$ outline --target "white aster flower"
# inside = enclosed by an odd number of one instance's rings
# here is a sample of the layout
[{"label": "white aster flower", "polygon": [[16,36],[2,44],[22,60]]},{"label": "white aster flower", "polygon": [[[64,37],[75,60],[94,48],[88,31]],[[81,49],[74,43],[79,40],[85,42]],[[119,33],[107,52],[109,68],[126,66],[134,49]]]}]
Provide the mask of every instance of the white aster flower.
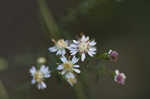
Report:
[{"label": "white aster flower", "polygon": [[81,61],[84,61],[86,57],[85,53],[86,54],[87,52],[89,56],[93,57],[96,53],[96,47],[93,47],[97,44],[96,43],[94,40],[90,41],[88,35],[86,38],[85,35],[82,35],[81,39],[77,40],[79,41],[73,40],[73,42],[68,48],[70,51],[71,55],[74,55],[78,53],[78,51],[81,55]]},{"label": "white aster flower", "polygon": [[49,78],[51,76],[50,73],[49,68],[44,65],[42,65],[38,71],[34,66],[30,69],[31,76],[33,77],[32,81],[32,85],[33,84],[37,83],[37,88],[40,89],[38,90],[43,89],[47,87],[45,83],[44,82],[44,78]]},{"label": "white aster flower", "polygon": [[119,70],[115,70],[115,74],[114,81],[118,83],[119,84],[120,84],[124,85],[125,83],[125,81],[126,77],[124,73],[120,73]]},{"label": "white aster flower", "polygon": [[75,64],[77,63],[79,59],[78,60],[75,56],[71,59],[73,60],[66,60],[68,59],[64,56],[63,56],[60,58],[63,63],[59,65],[58,64],[57,70],[61,70],[61,74],[63,75],[69,72],[75,72],[79,74],[80,72],[80,70],[78,68],[81,66]]},{"label": "white aster flower", "polygon": [[63,39],[61,39],[57,41],[53,40],[52,40],[55,44],[55,46],[49,48],[48,50],[51,52],[56,52],[56,55],[65,55],[66,53],[66,49],[68,46],[68,41],[66,39],[66,41]]},{"label": "white aster flower", "polygon": [[66,74],[65,77],[68,83],[73,87],[75,83],[76,85],[77,81],[77,80],[74,74],[70,72]]}]

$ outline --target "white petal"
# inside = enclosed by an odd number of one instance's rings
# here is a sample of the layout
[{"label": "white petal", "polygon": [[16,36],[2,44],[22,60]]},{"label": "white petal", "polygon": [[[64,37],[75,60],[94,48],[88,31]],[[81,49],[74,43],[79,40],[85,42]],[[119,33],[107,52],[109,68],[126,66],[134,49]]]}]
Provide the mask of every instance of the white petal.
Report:
[{"label": "white petal", "polygon": [[81,41],[85,41],[85,35],[83,35],[81,39]]},{"label": "white petal", "polygon": [[40,91],[41,87],[41,83],[38,83],[37,86],[37,87]]},{"label": "white petal", "polygon": [[48,50],[51,52],[56,52],[57,50],[56,46],[52,46],[54,47],[50,47]]},{"label": "white petal", "polygon": [[114,81],[117,82],[117,74],[114,78]]},{"label": "white petal", "polygon": [[63,76],[66,72],[66,70],[63,70],[61,73]]},{"label": "white petal", "polygon": [[60,64],[57,68],[57,70],[62,70],[64,67],[61,65]]},{"label": "white petal", "polygon": [[94,47],[92,47],[88,50],[92,51],[96,51],[96,48]]},{"label": "white petal", "polygon": [[65,76],[67,79],[71,78],[75,78],[75,75],[72,73],[70,72],[65,75]]},{"label": "white petal", "polygon": [[78,51],[71,51],[71,55],[73,56],[73,55],[77,54]]},{"label": "white petal", "polygon": [[45,83],[43,82],[39,83],[38,82],[37,86],[39,90],[42,89],[46,88],[47,87]]},{"label": "white petal", "polygon": [[40,71],[43,73],[47,72],[47,69],[45,65],[43,65],[40,67]]},{"label": "white petal", "polygon": [[79,74],[80,72],[80,70],[78,69],[73,69],[75,72]]},{"label": "white petal", "polygon": [[73,64],[77,63],[79,59],[74,56],[73,56],[72,60],[72,64]]},{"label": "white petal", "polygon": [[74,68],[79,68],[81,66],[77,65],[73,65]]},{"label": "white petal", "polygon": [[32,77],[36,71],[36,68],[33,66],[29,71],[31,73]]},{"label": "white petal", "polygon": [[79,47],[75,44],[71,44],[70,47],[74,48]]},{"label": "white petal", "polygon": [[44,77],[46,78],[50,78],[52,76],[49,74],[45,74]]},{"label": "white petal", "polygon": [[88,53],[92,58],[93,56],[93,55],[91,51],[88,51]]},{"label": "white petal", "polygon": [[89,45],[92,46],[96,45],[96,43],[93,39],[93,41],[89,42]]},{"label": "white petal", "polygon": [[65,42],[67,45],[68,47],[69,41],[67,40],[65,40]]},{"label": "white petal", "polygon": [[88,35],[85,39],[85,41],[88,41],[89,40],[89,36]]},{"label": "white petal", "polygon": [[36,82],[33,78],[31,82],[33,84],[35,84]]},{"label": "white petal", "polygon": [[73,43],[78,44],[79,44],[79,41],[73,40]]},{"label": "white petal", "polygon": [[43,82],[41,82],[42,88],[42,89],[47,88],[46,84]]},{"label": "white petal", "polygon": [[115,70],[116,75],[118,75],[119,74],[119,70]]},{"label": "white petal", "polygon": [[48,65],[47,67],[44,65],[42,65],[40,69],[40,73],[41,71],[43,73],[45,78],[49,78],[51,76],[50,73]]},{"label": "white petal", "polygon": [[63,56],[60,58],[63,63],[67,62],[67,60],[65,56]]},{"label": "white petal", "polygon": [[119,74],[124,78],[122,79],[126,79],[126,77],[124,73]]},{"label": "white petal", "polygon": [[85,54],[86,53],[82,53],[81,57],[81,61],[84,61],[86,57]]},{"label": "white petal", "polygon": [[73,87],[73,83],[69,81],[68,82],[71,86],[72,87]]},{"label": "white petal", "polygon": [[93,56],[94,55],[97,53],[93,51],[88,51],[88,53],[92,58]]},{"label": "white petal", "polygon": [[113,53],[112,52],[111,48],[108,53],[109,54]]},{"label": "white petal", "polygon": [[88,51],[88,53],[92,58],[93,56],[94,55],[97,53],[93,51]]},{"label": "white petal", "polygon": [[69,47],[67,48],[71,51],[76,51],[77,49],[78,48]]},{"label": "white petal", "polygon": [[62,49],[61,55],[65,55],[66,54],[66,50],[64,49]]},{"label": "white petal", "polygon": [[59,49],[56,54],[57,55],[61,55],[61,50]]}]

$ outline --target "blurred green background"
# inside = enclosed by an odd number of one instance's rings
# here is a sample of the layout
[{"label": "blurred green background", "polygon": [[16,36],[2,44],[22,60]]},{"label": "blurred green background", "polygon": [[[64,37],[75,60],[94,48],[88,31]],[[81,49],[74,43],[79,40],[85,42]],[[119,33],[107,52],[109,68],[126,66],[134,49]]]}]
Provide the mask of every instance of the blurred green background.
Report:
[{"label": "blurred green background", "polygon": [[[126,85],[124,86],[117,85],[112,78],[104,75],[97,83],[92,79],[95,79],[91,72],[88,76],[88,86],[87,90],[89,91],[91,99],[142,99],[149,99],[150,87],[150,65],[149,61],[150,41],[150,0],[92,0],[87,0],[88,2],[81,0],[48,0],[47,4],[54,18],[60,27],[67,32],[62,32],[64,36],[61,37],[67,38],[70,34],[73,38],[81,32],[85,32],[86,35],[89,35],[97,41],[99,50],[103,50],[106,48],[111,48],[116,50],[120,53],[119,62],[116,64],[107,65],[126,73],[127,77]],[[1,16],[0,17],[0,24],[1,28],[0,31],[1,35],[0,44],[1,45],[0,52],[0,99],[57,99],[76,99],[76,95],[72,88],[68,85],[64,83],[60,83],[53,77],[47,81],[48,89],[42,91],[38,91],[35,87],[30,84],[29,68],[36,63],[36,59],[40,56],[44,56],[48,57],[48,51],[47,49],[50,45],[50,39],[40,16],[40,12],[37,0],[1,0],[0,7]],[[51,61],[50,59],[47,61]]]}]

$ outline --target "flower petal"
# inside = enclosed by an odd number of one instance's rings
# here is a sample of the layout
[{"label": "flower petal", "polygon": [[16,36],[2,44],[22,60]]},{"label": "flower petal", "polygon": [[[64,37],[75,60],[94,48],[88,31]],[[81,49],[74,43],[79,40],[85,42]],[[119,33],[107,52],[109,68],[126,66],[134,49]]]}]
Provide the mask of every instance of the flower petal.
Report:
[{"label": "flower petal", "polygon": [[33,84],[35,84],[36,82],[33,78],[31,82]]},{"label": "flower petal", "polygon": [[46,84],[43,82],[41,82],[42,88],[42,89],[47,88]]},{"label": "flower petal", "polygon": [[74,56],[73,56],[72,60],[72,64],[73,64],[77,63],[79,59]]},{"label": "flower petal", "polygon": [[71,72],[68,73],[64,76],[68,79],[69,78],[75,78],[75,75]]},{"label": "flower petal", "polygon": [[62,49],[61,54],[61,55],[65,55],[66,54],[66,50],[64,49]]},{"label": "flower petal", "polygon": [[56,54],[57,55],[61,55],[61,50],[59,49]]},{"label": "flower petal", "polygon": [[40,71],[43,73],[47,72],[47,71],[48,67],[47,69],[45,65],[43,65],[40,67]]},{"label": "flower petal", "polygon": [[82,35],[81,41],[85,41],[85,35]]},{"label": "flower petal", "polygon": [[50,52],[56,52],[57,51],[57,47],[55,46],[51,47],[48,49]]},{"label": "flower petal", "polygon": [[79,41],[73,40],[73,43],[78,44],[79,44]]},{"label": "flower petal", "polygon": [[80,70],[78,69],[73,69],[75,72],[79,74],[80,72]]},{"label": "flower petal", "polygon": [[89,36],[88,35],[85,39],[85,41],[88,41],[89,40]]},{"label": "flower petal", "polygon": [[51,77],[50,73],[47,73],[43,76],[46,78],[47,78]]},{"label": "flower petal", "polygon": [[61,65],[60,64],[57,68],[57,70],[62,70],[64,67]]},{"label": "flower petal", "polygon": [[96,43],[93,39],[93,41],[89,42],[89,45],[92,46],[96,45]]},{"label": "flower petal", "polygon": [[65,56],[63,56],[60,58],[63,63],[67,62],[67,60]]},{"label": "flower petal", "polygon": [[31,73],[32,77],[36,71],[36,68],[33,66],[29,71]]},{"label": "flower petal", "polygon": [[66,70],[63,70],[61,73],[63,76],[66,72]]},{"label": "flower petal", "polygon": [[88,53],[92,58],[93,56],[93,55],[91,51],[88,51]]},{"label": "flower petal", "polygon": [[72,48],[76,48],[78,46],[75,44],[71,44],[70,47]]},{"label": "flower petal", "polygon": [[118,75],[119,74],[119,70],[115,70],[116,75]]},{"label": "flower petal", "polygon": [[73,55],[77,54],[78,51],[71,51],[71,55]]},{"label": "flower petal", "polygon": [[85,54],[86,53],[82,53],[81,57],[81,61],[84,61],[86,57]]},{"label": "flower petal", "polygon": [[94,47],[92,47],[88,50],[92,51],[96,51],[96,48]]},{"label": "flower petal", "polygon": [[81,66],[77,65],[73,65],[74,68],[79,68]]},{"label": "flower petal", "polygon": [[45,83],[43,82],[39,83],[38,82],[37,86],[39,90],[42,89],[46,88],[47,87]]}]

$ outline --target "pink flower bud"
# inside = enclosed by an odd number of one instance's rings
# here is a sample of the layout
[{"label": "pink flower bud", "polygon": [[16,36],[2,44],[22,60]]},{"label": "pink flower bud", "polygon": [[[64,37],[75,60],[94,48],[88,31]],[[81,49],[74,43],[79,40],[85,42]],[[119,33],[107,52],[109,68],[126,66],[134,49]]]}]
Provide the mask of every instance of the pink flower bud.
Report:
[{"label": "pink flower bud", "polygon": [[118,83],[119,84],[124,85],[125,83],[125,81],[126,77],[124,73],[120,73],[119,70],[115,70],[115,74],[114,81]]},{"label": "pink flower bud", "polygon": [[117,51],[109,50],[108,54],[109,56],[110,61],[115,62],[119,61],[118,60],[119,53]]}]

